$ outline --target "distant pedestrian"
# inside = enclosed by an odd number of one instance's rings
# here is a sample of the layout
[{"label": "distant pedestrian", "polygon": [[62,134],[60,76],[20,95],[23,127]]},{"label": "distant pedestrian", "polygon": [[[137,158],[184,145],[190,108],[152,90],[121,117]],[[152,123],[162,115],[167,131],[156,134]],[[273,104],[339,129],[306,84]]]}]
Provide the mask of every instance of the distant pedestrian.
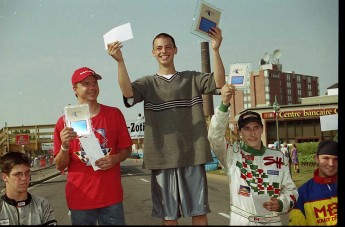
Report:
[{"label": "distant pedestrian", "polygon": [[1,175],[6,186],[5,193],[0,200],[0,225],[56,225],[57,223],[52,207],[47,199],[36,195],[30,194],[28,191],[31,177],[30,164],[30,159],[24,153],[18,152],[9,152],[1,157],[0,160]]},{"label": "distant pedestrian", "polygon": [[280,150],[284,155],[284,157],[287,161],[289,165],[289,172],[291,176],[291,165],[292,161],[291,163],[290,153],[289,146],[288,146],[286,141],[285,140]]},{"label": "distant pedestrian", "polygon": [[292,146],[291,154],[291,158],[294,169],[295,174],[296,173],[299,173],[300,172],[299,167],[298,152],[295,142]]}]

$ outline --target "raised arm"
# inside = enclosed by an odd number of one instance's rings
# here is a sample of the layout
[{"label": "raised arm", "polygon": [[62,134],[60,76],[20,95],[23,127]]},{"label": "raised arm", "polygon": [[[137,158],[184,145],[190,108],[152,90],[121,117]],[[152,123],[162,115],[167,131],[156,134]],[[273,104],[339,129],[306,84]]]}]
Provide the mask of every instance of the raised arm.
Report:
[{"label": "raised arm", "polygon": [[118,65],[118,82],[121,90],[124,97],[128,98],[133,97],[133,92],[131,82],[125,65],[124,58],[123,58],[121,50],[122,46],[121,42],[116,41],[116,42],[109,44],[108,45],[108,54],[110,55],[117,61]]},{"label": "raised arm", "polygon": [[217,27],[213,28],[209,31],[209,35],[211,38],[211,43],[213,51],[214,76],[217,88],[222,88],[225,83],[225,71],[223,63],[220,54],[219,49],[223,38],[222,37],[222,31],[220,28]]},{"label": "raised arm", "polygon": [[229,110],[230,102],[235,90],[233,86],[226,84],[222,87],[221,94],[222,102],[220,106],[215,109],[215,113],[212,117],[209,125],[208,136],[211,148],[214,152],[223,166],[228,171],[229,169],[227,161],[228,161],[228,157],[226,156],[230,153],[227,150],[227,144],[225,136],[226,128],[228,127],[229,119]]}]

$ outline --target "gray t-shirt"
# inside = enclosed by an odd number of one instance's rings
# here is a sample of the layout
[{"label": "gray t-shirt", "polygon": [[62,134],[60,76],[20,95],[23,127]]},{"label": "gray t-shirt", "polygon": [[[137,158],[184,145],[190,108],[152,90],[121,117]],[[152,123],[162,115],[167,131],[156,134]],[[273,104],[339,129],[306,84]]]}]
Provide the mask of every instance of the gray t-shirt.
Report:
[{"label": "gray t-shirt", "polygon": [[145,126],[144,135],[144,166],[148,169],[160,169],[175,168],[203,164],[212,161],[210,146],[207,137],[207,127],[203,109],[203,103],[202,94],[213,94],[217,91],[213,73],[202,73],[194,71],[185,71],[175,73],[170,79],[157,75],[145,76],[136,80],[132,84],[134,94],[133,99],[133,104],[129,104],[124,97],[124,103],[128,108],[140,102],[144,101]]}]

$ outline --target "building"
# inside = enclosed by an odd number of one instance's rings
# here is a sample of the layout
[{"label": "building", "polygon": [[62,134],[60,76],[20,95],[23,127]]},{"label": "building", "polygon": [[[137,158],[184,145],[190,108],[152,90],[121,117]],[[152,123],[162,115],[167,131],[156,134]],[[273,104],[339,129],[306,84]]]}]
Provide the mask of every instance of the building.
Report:
[{"label": "building", "polygon": [[[257,112],[261,115],[263,121],[264,129],[263,137],[262,138],[264,145],[272,144],[279,139],[281,142],[286,141],[290,144],[291,143],[316,142],[327,139],[333,140],[338,135],[338,129],[337,127],[332,130],[322,131],[321,128],[320,117],[322,116],[331,115],[338,119],[338,97],[337,84],[329,86],[327,94],[333,94],[331,95],[304,97],[298,97],[291,100],[300,101],[300,104],[286,104],[280,105],[276,115],[273,105],[257,105],[254,107],[247,108],[239,112],[234,113],[235,110],[232,110],[232,114],[233,118],[230,118],[230,127],[234,127],[234,133],[238,132],[234,125],[237,125],[237,120],[240,114],[248,110],[251,110]],[[309,85],[308,81],[312,82],[313,78],[309,79],[307,77],[303,78],[307,81],[306,87]],[[239,98],[237,96],[232,102],[239,102]],[[281,93],[280,97],[285,97]],[[307,94],[306,92],[302,93],[300,94]],[[251,87],[251,89],[256,89]]]}]

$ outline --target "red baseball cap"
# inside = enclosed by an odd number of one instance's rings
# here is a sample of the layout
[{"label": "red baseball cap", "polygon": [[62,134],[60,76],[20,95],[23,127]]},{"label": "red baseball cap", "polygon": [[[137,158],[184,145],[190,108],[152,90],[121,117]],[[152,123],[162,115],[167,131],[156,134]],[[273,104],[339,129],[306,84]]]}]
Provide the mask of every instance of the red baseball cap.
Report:
[{"label": "red baseball cap", "polygon": [[79,82],[92,75],[93,76],[98,80],[101,80],[102,78],[101,76],[96,73],[96,72],[91,69],[87,67],[83,67],[74,71],[74,72],[71,79],[72,83],[72,85],[74,85]]}]

